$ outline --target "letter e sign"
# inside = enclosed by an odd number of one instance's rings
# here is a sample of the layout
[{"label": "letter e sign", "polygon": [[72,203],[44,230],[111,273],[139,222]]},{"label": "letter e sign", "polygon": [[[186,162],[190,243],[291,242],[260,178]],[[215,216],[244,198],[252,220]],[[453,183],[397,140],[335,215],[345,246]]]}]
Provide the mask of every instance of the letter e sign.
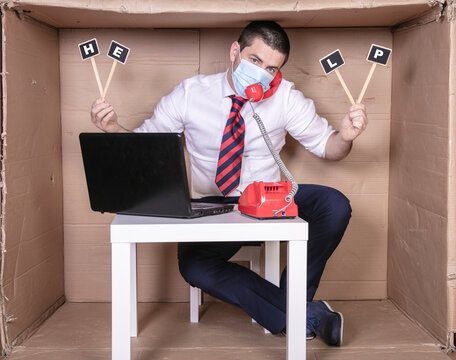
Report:
[{"label": "letter e sign", "polygon": [[97,40],[95,38],[88,41],[78,44],[79,49],[81,54],[82,60],[85,60],[99,54],[99,49],[97,44]]},{"label": "letter e sign", "polygon": [[115,60],[123,64],[125,64],[127,60],[130,50],[129,48],[114,41],[112,41],[107,55],[114,60]]},{"label": "letter e sign", "polygon": [[387,63],[390,55],[392,51],[391,49],[372,44],[367,58],[367,62],[368,61],[386,66]]},{"label": "letter e sign", "polygon": [[326,56],[319,60],[326,74],[328,74],[344,64],[344,60],[341,53],[339,49],[338,49]]}]

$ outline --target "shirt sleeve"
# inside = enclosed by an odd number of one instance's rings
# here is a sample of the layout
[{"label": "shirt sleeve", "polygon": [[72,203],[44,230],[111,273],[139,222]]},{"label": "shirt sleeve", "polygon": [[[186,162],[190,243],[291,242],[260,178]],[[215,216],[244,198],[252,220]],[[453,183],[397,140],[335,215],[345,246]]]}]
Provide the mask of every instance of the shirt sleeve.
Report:
[{"label": "shirt sleeve", "polygon": [[186,91],[184,81],[174,88],[171,93],[161,98],[155,109],[151,118],[147,119],[137,128],[132,131],[136,132],[175,132],[180,133],[184,131],[184,122],[187,100]]},{"label": "shirt sleeve", "polygon": [[314,103],[311,99],[305,98],[301,92],[292,88],[287,99],[287,120],[286,129],[290,135],[298,141],[308,150],[319,157],[325,157],[325,146],[330,136],[335,130],[329,125],[327,120],[321,117],[316,113]]}]

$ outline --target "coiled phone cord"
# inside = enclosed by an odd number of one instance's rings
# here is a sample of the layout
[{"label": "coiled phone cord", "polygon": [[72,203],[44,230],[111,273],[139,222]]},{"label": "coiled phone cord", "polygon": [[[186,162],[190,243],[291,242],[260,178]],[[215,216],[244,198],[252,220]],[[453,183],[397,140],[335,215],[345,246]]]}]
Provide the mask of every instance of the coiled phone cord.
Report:
[{"label": "coiled phone cord", "polygon": [[270,138],[260,117],[255,111],[250,101],[249,102],[253,113],[253,117],[256,121],[263,137],[269,150],[275,161],[289,182],[290,181],[292,184],[292,188],[288,195],[284,198],[288,204],[279,210],[278,210],[273,214],[275,215],[286,209],[291,203],[295,195],[298,190],[298,186],[293,177],[284,164],[279,155],[274,148]]}]

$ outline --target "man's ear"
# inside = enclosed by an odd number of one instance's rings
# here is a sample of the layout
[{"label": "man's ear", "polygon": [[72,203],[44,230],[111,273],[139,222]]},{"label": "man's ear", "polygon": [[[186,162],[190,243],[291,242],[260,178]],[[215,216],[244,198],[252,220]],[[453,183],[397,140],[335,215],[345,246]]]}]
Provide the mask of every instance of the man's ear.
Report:
[{"label": "man's ear", "polygon": [[239,44],[237,41],[234,41],[231,46],[230,51],[230,62],[234,62],[236,58],[239,54],[240,45]]}]

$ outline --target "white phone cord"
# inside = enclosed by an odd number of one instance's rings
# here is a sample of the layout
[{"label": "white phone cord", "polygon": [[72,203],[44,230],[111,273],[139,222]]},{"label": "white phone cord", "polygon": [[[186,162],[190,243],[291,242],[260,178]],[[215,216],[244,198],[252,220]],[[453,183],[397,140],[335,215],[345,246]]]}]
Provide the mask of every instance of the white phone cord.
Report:
[{"label": "white phone cord", "polygon": [[285,198],[288,204],[281,209],[276,211],[274,214],[275,215],[286,209],[291,203],[295,195],[298,190],[298,186],[293,177],[284,164],[279,155],[274,148],[269,136],[261,119],[259,115],[255,111],[250,101],[249,102],[253,113],[253,117],[256,121],[263,137],[270,152],[278,166],[285,176],[292,184],[292,188],[288,195]]}]

